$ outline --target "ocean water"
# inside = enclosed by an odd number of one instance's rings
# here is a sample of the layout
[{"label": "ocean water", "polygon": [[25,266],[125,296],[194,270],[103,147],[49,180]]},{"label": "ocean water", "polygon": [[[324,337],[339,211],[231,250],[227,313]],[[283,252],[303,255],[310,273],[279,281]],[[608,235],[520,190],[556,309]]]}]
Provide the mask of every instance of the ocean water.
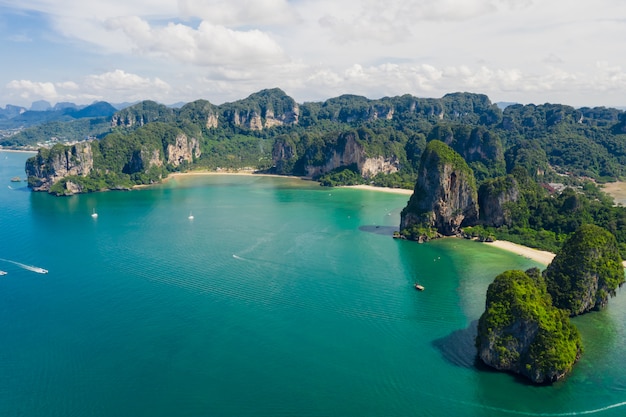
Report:
[{"label": "ocean water", "polygon": [[[0,416],[452,416],[623,416],[626,409],[626,295],[621,290],[606,310],[575,319],[584,337],[585,354],[569,378],[549,387],[534,387],[513,376],[490,371],[476,362],[474,346],[475,324],[483,310],[486,287],[503,270],[539,266],[526,258],[473,242],[450,238],[424,245],[391,239],[408,196],[352,189],[328,189],[297,179],[244,176],[179,177],[159,186],[127,192],[106,192],[62,198],[30,192],[23,183],[10,183],[11,176],[22,175],[27,154],[0,152],[0,269],[9,273],[0,277]],[[412,288],[417,280],[427,288],[421,293]],[[48,274],[35,273],[28,266],[48,269]]]}]

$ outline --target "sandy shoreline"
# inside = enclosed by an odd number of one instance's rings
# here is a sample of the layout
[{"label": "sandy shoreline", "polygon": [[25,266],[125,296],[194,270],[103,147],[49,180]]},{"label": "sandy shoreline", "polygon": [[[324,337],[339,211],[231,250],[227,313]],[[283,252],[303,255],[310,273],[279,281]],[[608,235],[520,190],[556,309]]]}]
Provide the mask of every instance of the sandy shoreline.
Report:
[{"label": "sandy shoreline", "polygon": [[35,154],[39,151],[35,150],[20,150],[8,149],[0,148],[0,152],[4,152],[21,153],[31,153]]},{"label": "sandy shoreline", "polygon": [[248,170],[228,171],[224,170],[220,171],[211,171],[207,170],[205,171],[175,172],[168,175],[169,176],[162,181],[166,181],[172,178],[178,177],[195,176],[218,175],[234,175],[257,176],[271,177],[282,178],[305,179],[306,180],[311,179],[306,177],[290,176],[274,174],[270,174],[258,173],[252,170]]},{"label": "sandy shoreline", "polygon": [[[497,240],[494,242],[484,242],[487,244],[519,255],[543,264],[547,266],[553,259],[556,255],[552,252],[535,249],[504,240]],[[624,268],[626,268],[626,259],[623,263]]]},{"label": "sandy shoreline", "polygon": [[[197,176],[214,175],[235,175],[258,176],[280,178],[299,179],[301,180],[312,181],[311,177],[306,177],[283,175],[258,173],[252,170],[247,170],[229,171],[225,170],[221,171],[208,171],[177,172],[169,174],[167,178],[166,178],[161,181],[166,182],[177,177]],[[368,185],[354,185],[352,186],[340,186],[336,188],[349,188],[373,191],[407,195],[413,195],[413,190],[394,188],[380,187]]]},{"label": "sandy shoreline", "polygon": [[406,195],[413,195],[413,190],[397,188],[380,187],[368,185],[354,185],[352,186],[341,186],[341,188],[352,188],[356,189],[376,191],[390,193]]},{"label": "sandy shoreline", "polygon": [[555,256],[555,254],[548,251],[544,251],[528,247],[511,242],[503,240],[497,240],[493,242],[485,242],[485,244],[493,246],[519,255],[543,264],[547,266],[551,262]]}]

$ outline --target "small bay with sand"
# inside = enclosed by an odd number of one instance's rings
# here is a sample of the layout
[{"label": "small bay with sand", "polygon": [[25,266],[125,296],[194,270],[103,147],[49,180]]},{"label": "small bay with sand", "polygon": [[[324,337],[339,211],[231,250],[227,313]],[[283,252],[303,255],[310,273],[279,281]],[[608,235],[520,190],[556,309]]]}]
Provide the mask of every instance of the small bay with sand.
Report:
[{"label": "small bay with sand", "polygon": [[[619,364],[626,353],[626,298],[621,289],[606,310],[574,319],[583,336],[586,352],[569,378],[550,387],[534,387],[510,375],[490,371],[476,362],[474,347],[475,324],[484,308],[486,288],[497,274],[507,269],[544,268],[541,263],[483,243],[451,238],[425,244],[392,239],[408,195],[347,188],[326,189],[311,181],[250,175],[210,175],[176,176],[163,184],[131,191],[96,193],[61,198],[29,191],[23,182],[9,189],[10,177],[22,175],[26,154],[0,152],[0,258],[47,269],[43,275],[0,260],[0,269],[9,273],[0,277],[0,332],[2,339],[0,365],[0,416],[281,416],[492,416],[575,415],[622,416],[626,408],[626,375]],[[416,280],[426,287],[424,291],[414,291]]]}]

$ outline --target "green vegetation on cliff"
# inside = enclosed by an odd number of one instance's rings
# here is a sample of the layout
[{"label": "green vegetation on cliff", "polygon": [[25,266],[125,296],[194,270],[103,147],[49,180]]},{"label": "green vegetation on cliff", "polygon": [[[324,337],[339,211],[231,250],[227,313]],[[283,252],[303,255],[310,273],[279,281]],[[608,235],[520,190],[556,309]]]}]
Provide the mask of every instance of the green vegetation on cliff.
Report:
[{"label": "green vegetation on cliff", "polygon": [[578,331],[570,322],[566,312],[553,306],[544,281],[537,269],[525,272],[512,270],[499,274],[488,288],[485,311],[479,320],[476,342],[480,357],[486,364],[495,368],[524,375],[536,383],[554,382],[569,373],[582,352],[582,342]]},{"label": "green vegetation on cliff", "polygon": [[554,303],[557,307],[568,310],[571,315],[576,315],[595,309],[603,307],[607,304],[609,295],[615,295],[616,289],[624,283],[624,271],[616,239],[610,232],[595,225],[589,224],[582,226],[570,236],[544,273],[548,290],[552,297]]},{"label": "green vegetation on cliff", "polygon": [[460,227],[465,223],[474,224],[478,217],[477,192],[475,180],[471,169],[461,155],[444,143],[438,140],[432,140],[427,145],[422,155],[418,172],[418,179],[415,185],[414,191],[407,205],[401,213],[400,233],[404,238],[421,241],[431,236],[433,228],[437,233],[444,235],[454,235],[460,233]]}]

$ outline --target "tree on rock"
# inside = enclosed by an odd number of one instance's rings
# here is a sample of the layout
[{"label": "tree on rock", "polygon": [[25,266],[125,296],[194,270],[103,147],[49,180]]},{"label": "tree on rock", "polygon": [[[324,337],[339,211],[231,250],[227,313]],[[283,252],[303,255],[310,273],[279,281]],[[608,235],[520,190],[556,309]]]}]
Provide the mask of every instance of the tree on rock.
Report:
[{"label": "tree on rock", "polygon": [[555,306],[569,311],[571,316],[577,315],[606,306],[610,294],[614,297],[616,289],[624,283],[624,272],[621,258],[615,236],[608,231],[596,225],[589,224],[582,226],[570,236],[554,259],[544,272],[548,290],[551,295]]},{"label": "tree on rock", "polygon": [[577,330],[570,322],[567,312],[553,306],[544,281],[538,269],[532,269],[526,272],[515,270],[506,271],[496,277],[487,292],[486,310],[479,319],[476,343],[479,356],[484,363],[499,370],[512,372],[526,377],[536,384],[552,383],[566,376],[572,369],[582,352],[582,342]]}]

